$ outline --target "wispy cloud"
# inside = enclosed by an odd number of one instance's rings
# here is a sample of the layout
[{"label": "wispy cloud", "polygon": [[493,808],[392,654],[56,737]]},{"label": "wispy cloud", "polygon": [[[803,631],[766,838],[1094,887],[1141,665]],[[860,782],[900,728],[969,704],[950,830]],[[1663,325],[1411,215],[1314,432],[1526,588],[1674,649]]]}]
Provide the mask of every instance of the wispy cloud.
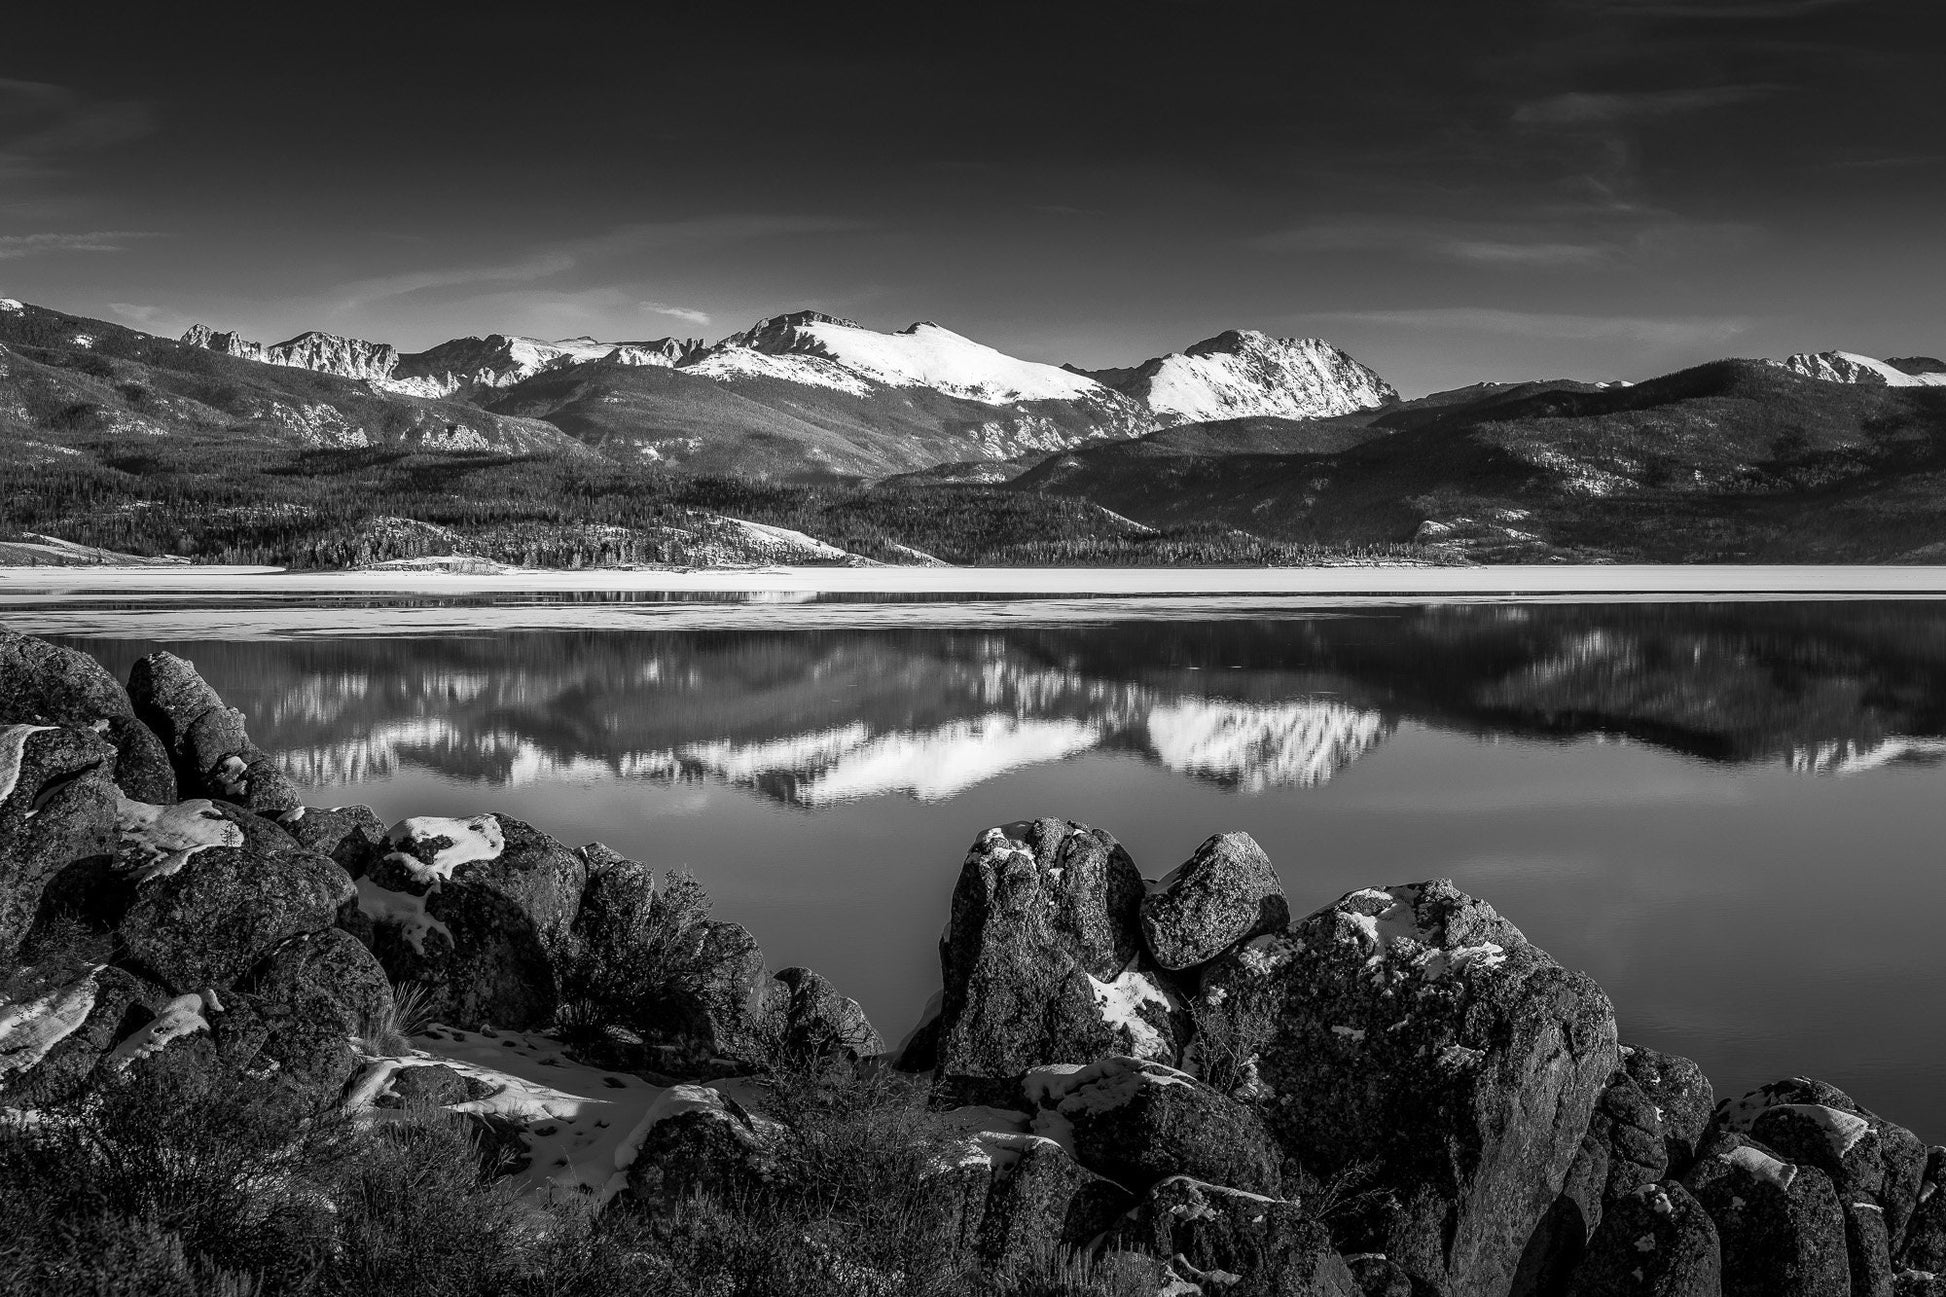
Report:
[{"label": "wispy cloud", "polygon": [[384,300],[437,289],[495,284],[526,284],[562,275],[575,268],[633,254],[795,235],[841,232],[867,228],[864,223],[839,218],[763,215],[728,215],[680,221],[627,224],[597,235],[533,246],[500,261],[414,270],[356,280],[333,290],[340,309],[356,309]]},{"label": "wispy cloud", "polygon": [[1579,0],[1579,7],[1594,11],[1630,16],[1700,20],[1756,20],[1795,18],[1830,9],[1870,2],[1870,0]]},{"label": "wispy cloud", "polygon": [[1623,122],[1672,117],[1751,102],[1773,92],[1774,87],[1749,85],[1613,93],[1570,92],[1524,103],[1515,108],[1512,120],[1518,125],[1533,127],[1608,127]]},{"label": "wispy cloud", "polygon": [[712,322],[712,317],[704,311],[656,302],[646,301],[640,304],[647,311],[681,320],[701,326],[709,326]]},{"label": "wispy cloud", "polygon": [[1690,221],[1669,212],[1614,203],[1598,206],[1539,208],[1523,217],[1492,221],[1382,216],[1337,217],[1275,231],[1247,241],[1258,250],[1284,253],[1383,252],[1486,268],[1549,270],[1619,267],[1738,246],[1755,238],[1761,232],[1744,224]]},{"label": "wispy cloud", "polygon": [[180,334],[195,321],[171,308],[140,303],[110,302],[107,306],[112,313],[144,331],[163,336],[175,336]]},{"label": "wispy cloud", "polygon": [[91,253],[111,253],[125,251],[129,242],[158,236],[154,232],[132,231],[91,231],[72,233],[38,233],[22,235],[0,235],[0,260],[68,252]]},{"label": "wispy cloud", "polygon": [[1628,341],[1672,348],[1725,344],[1748,331],[1756,322],[1748,316],[1696,316],[1662,317],[1551,313],[1470,307],[1433,307],[1408,309],[1317,313],[1302,317],[1311,320],[1383,326],[1412,331],[1465,333],[1592,342]]}]

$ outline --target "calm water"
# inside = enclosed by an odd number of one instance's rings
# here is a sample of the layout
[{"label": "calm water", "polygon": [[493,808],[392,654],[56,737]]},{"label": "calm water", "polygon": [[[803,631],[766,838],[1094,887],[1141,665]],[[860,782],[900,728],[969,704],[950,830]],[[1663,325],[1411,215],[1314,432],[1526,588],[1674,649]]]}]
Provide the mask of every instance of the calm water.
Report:
[{"label": "calm water", "polygon": [[[859,998],[888,1037],[902,1035],[937,982],[936,942],[964,848],[983,826],[1046,813],[1076,818],[1116,833],[1151,877],[1167,872],[1212,831],[1247,829],[1276,860],[1299,912],[1360,886],[1448,876],[1491,901],[1559,959],[1594,974],[1616,1001],[1624,1038],[1698,1058],[1724,1092],[1790,1073],[1821,1075],[1932,1140],[1946,1139],[1946,980],[1939,973],[1946,876],[1946,604],[1857,602],[1680,604],[1507,603],[1305,608],[1165,620],[1097,607],[1084,617],[1021,605],[852,609],[774,629],[761,608],[722,619],[658,608],[582,631],[578,604],[498,625],[485,607],[473,632],[447,607],[433,633],[413,633],[414,616],[380,606],[334,615],[331,630],[215,610],[92,609],[75,643],[120,671],[157,645],[190,656],[321,804],[369,802],[385,817],[505,810],[576,844],[596,838],[657,867],[689,866],[779,965],[811,964]],[[55,609],[13,608],[0,621],[25,631],[75,630]]]}]

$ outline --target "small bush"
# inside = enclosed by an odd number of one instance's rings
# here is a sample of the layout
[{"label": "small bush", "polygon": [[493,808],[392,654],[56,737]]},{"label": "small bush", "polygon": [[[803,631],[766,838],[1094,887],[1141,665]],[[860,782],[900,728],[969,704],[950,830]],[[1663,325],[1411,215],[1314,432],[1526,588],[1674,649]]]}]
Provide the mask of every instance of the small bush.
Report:
[{"label": "small bush", "polygon": [[556,961],[562,1004],[558,1026],[569,1040],[599,1036],[612,1025],[656,1042],[677,1037],[689,1027],[689,1006],[709,969],[701,949],[712,904],[700,881],[684,870],[667,872],[659,889],[644,888],[592,931],[580,932]]}]

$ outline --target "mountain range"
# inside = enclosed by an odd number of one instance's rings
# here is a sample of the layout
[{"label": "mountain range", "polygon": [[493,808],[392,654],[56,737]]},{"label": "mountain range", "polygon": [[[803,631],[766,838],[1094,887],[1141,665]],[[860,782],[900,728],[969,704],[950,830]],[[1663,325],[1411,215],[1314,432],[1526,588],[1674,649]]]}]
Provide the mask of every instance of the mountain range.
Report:
[{"label": "mountain range", "polygon": [[235,357],[365,381],[384,393],[428,399],[461,399],[493,412],[548,421],[612,457],[692,470],[783,477],[824,474],[871,477],[952,462],[994,460],[1132,436],[1196,418],[1260,415],[1300,419],[1342,414],[1396,399],[1396,392],[1371,370],[1319,339],[1281,339],[1235,330],[1129,369],[1091,373],[1014,358],[929,321],[886,334],[822,312],[804,311],[768,318],[708,346],[695,339],[605,343],[586,337],[552,341],[498,334],[450,341],[414,354],[384,344],[312,332],[269,346],[196,325],[181,341]]},{"label": "mountain range", "polygon": [[1880,359],[1839,351],[1713,363],[1631,385],[1557,381],[1475,385],[1406,401],[1373,370],[1327,342],[1233,330],[1125,368],[1086,370],[1019,359],[928,321],[889,334],[813,310],[775,316],[721,339],[545,340],[491,332],[405,353],[388,344],[312,331],[269,345],[198,324],[177,341],[0,298],[0,469],[19,485],[0,506],[0,542],[64,541],[133,553],[293,563],[386,562],[461,548],[512,563],[776,561],[778,528],[795,535],[789,556],[889,562],[1264,562],[1388,558],[1434,561],[1930,561],[1946,556],[1946,364],[1924,356]]}]

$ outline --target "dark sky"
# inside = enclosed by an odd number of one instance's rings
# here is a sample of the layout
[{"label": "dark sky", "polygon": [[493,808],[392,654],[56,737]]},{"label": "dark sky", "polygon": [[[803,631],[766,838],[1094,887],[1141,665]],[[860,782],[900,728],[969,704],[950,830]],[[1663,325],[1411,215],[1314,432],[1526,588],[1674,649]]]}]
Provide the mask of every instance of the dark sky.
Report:
[{"label": "dark sky", "polygon": [[719,337],[764,315],[811,305],[885,329],[928,318],[1026,357],[1094,365],[1133,363],[1233,326],[1332,338],[1412,393],[1491,377],[1643,377],[1708,357],[1840,348],[1882,355],[1946,353],[1946,5],[1939,0],[1286,0],[1260,4],[759,5],[447,6],[438,18],[357,6],[39,5],[0,34],[0,293],[172,334],[198,319],[270,341],[316,327],[417,347],[467,332]]}]

